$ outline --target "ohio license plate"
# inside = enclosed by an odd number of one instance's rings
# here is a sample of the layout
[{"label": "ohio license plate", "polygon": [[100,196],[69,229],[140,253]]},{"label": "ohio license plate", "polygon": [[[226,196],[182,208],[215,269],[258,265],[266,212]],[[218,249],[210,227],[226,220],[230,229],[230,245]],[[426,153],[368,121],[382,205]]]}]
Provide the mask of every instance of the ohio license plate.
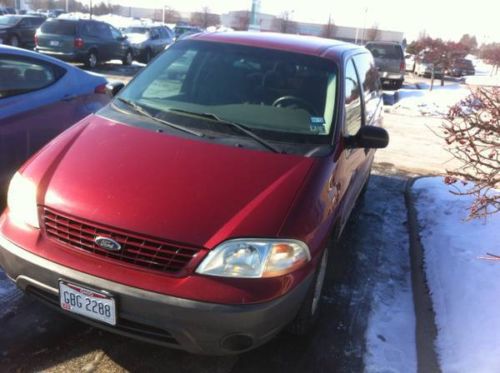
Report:
[{"label": "ohio license plate", "polygon": [[78,285],[60,281],[59,284],[60,306],[65,310],[77,314],[112,325],[116,325],[116,311],[115,300],[106,294],[85,288]]},{"label": "ohio license plate", "polygon": [[51,41],[50,42],[50,46],[59,46],[59,41],[53,41],[55,40]]}]

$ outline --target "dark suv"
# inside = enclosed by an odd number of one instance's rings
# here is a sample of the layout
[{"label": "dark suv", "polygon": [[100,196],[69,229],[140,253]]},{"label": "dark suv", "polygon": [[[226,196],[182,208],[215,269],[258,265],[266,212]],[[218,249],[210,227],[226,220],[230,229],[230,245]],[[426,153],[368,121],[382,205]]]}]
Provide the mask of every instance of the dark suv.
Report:
[{"label": "dark suv", "polygon": [[0,16],[0,44],[6,44],[18,47],[22,47],[33,48],[34,44],[34,37],[36,30],[46,19],[42,17],[23,15],[7,15],[5,16]]},{"label": "dark suv", "polygon": [[121,60],[124,65],[130,65],[133,60],[133,51],[126,37],[118,30],[107,23],[91,20],[52,19],[45,22],[35,34],[36,51],[48,55],[67,61],[74,62],[83,62],[88,68],[93,68],[100,62],[117,59]]}]

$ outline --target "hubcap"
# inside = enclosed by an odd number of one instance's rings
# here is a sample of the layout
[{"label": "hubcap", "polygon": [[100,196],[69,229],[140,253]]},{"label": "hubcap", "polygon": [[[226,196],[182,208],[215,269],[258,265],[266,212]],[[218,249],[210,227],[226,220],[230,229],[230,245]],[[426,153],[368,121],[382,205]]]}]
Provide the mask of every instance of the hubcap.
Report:
[{"label": "hubcap", "polygon": [[91,53],[89,57],[89,64],[91,67],[95,67],[97,63],[97,58],[95,54]]},{"label": "hubcap", "polygon": [[128,52],[126,58],[127,63],[130,64],[132,63],[132,56],[130,52]]},{"label": "hubcap", "polygon": [[314,294],[312,302],[311,310],[311,314],[314,315],[317,309],[320,299],[326,271],[328,252],[326,248],[322,257],[316,282],[314,290]]}]

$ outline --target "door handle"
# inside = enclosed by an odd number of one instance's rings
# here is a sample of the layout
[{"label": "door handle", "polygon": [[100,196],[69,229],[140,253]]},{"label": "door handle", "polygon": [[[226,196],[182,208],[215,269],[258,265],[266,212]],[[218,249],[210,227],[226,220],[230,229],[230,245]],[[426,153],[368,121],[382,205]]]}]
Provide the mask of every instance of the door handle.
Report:
[{"label": "door handle", "polygon": [[61,101],[68,102],[73,100],[76,99],[77,96],[75,95],[65,95],[61,100]]}]

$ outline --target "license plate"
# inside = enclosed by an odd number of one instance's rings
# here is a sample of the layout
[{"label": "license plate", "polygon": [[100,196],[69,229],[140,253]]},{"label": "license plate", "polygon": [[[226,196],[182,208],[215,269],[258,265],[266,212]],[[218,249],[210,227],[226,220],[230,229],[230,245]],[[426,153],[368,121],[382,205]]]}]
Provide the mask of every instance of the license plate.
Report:
[{"label": "license plate", "polygon": [[60,305],[64,310],[77,314],[112,325],[116,325],[116,313],[115,300],[111,297],[103,293],[82,287],[77,285],[61,281],[59,283]]},{"label": "license plate", "polygon": [[59,41],[50,41],[50,46],[59,46]]}]

